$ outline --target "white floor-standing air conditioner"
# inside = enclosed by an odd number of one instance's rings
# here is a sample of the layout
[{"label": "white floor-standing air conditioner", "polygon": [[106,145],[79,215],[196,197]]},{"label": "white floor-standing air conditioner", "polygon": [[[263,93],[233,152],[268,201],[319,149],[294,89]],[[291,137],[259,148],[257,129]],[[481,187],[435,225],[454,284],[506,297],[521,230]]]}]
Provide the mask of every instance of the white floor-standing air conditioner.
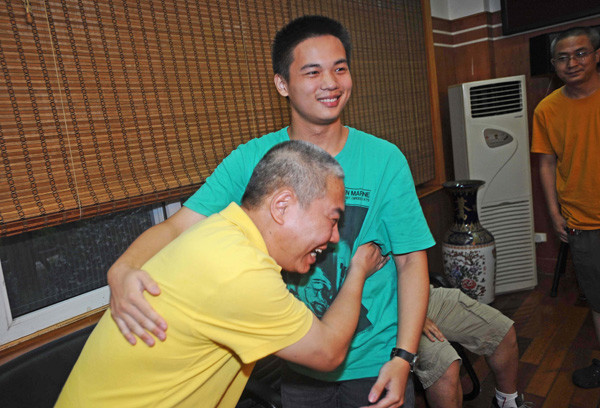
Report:
[{"label": "white floor-standing air conditioner", "polygon": [[478,191],[477,206],[481,223],[495,237],[497,256],[495,288],[497,294],[532,288],[537,285],[529,147],[525,76],[518,76],[465,83],[449,87],[449,99],[455,179],[478,179],[486,182]]}]

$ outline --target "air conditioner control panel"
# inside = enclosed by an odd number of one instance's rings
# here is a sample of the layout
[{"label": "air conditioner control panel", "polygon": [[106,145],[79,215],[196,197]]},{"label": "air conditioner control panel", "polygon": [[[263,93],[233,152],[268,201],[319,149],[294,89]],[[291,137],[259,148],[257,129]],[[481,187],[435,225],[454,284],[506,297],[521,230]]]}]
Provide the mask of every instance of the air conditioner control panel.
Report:
[{"label": "air conditioner control panel", "polygon": [[486,144],[491,148],[493,148],[505,145],[513,141],[513,137],[506,132],[500,130],[494,129],[484,129],[484,136]]}]

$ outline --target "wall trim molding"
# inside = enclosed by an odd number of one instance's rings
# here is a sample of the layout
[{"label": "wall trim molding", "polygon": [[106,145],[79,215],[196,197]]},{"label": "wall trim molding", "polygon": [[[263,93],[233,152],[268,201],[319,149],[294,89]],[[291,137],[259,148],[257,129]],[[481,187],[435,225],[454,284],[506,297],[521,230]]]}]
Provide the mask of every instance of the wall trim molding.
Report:
[{"label": "wall trim molding", "polygon": [[[501,11],[494,12],[484,12],[454,20],[447,20],[437,17],[433,18],[434,47],[447,48],[458,48],[486,41],[497,41],[535,33],[542,33],[557,27],[563,27],[566,25],[574,25],[579,22],[588,20],[600,17],[600,14],[588,16],[566,22],[559,23],[518,33],[507,35],[502,35],[502,22],[498,23],[501,19]],[[459,36],[470,37],[468,38],[458,38]]]},{"label": "wall trim molding", "polygon": [[495,28],[502,27],[502,24],[483,24],[485,25],[481,25],[466,29],[458,31],[452,32],[434,29],[433,32],[435,33],[447,35],[451,35],[452,36],[461,34],[486,28]]}]

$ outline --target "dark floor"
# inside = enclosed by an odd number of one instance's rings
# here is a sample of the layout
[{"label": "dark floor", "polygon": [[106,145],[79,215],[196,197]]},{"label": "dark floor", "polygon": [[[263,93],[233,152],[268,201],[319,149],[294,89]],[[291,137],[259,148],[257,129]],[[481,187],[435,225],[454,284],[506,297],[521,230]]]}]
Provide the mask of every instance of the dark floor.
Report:
[{"label": "dark floor", "polygon": [[[591,358],[600,358],[600,349],[595,337],[591,315],[584,300],[579,297],[579,292],[574,275],[569,265],[565,274],[561,279],[557,298],[550,297],[552,275],[539,275],[539,285],[533,290],[497,296],[492,305],[514,320],[517,333],[520,351],[518,388],[520,393],[524,393],[527,401],[534,402],[536,408],[557,408],[561,407],[594,408],[600,407],[600,389],[585,390],[572,385],[571,374],[573,370],[590,364]],[[481,382],[481,393],[476,399],[464,403],[464,407],[475,408],[489,408],[494,391],[494,379],[484,359],[470,353],[472,363]],[[422,394],[417,396],[417,408],[425,408],[425,402]],[[468,390],[471,386],[465,374],[463,378],[463,387]]]}]

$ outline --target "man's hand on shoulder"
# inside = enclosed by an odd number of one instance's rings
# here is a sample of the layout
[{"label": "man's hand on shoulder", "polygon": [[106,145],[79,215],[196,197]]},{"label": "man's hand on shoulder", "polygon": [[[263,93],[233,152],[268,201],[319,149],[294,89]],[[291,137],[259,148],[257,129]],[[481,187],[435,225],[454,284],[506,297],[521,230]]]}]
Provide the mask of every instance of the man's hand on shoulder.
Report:
[{"label": "man's hand on shoulder", "polygon": [[150,347],[155,344],[155,340],[149,333],[153,333],[160,341],[165,341],[167,325],[163,318],[154,311],[143,295],[144,290],[156,297],[160,292],[160,288],[146,271],[129,269],[114,265],[119,270],[113,270],[110,275],[109,284],[111,289],[110,306],[111,316],[128,342],[135,346],[137,336]]}]

